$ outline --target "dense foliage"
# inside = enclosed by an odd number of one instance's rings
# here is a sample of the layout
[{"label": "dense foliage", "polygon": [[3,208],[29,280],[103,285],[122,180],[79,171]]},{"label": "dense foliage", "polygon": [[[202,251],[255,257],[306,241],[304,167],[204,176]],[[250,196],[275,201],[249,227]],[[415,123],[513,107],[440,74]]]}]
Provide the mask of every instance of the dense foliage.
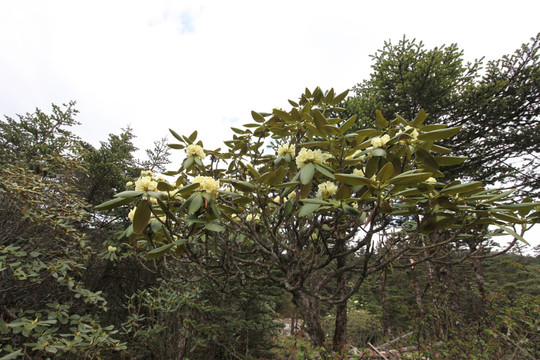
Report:
[{"label": "dense foliage", "polygon": [[431,121],[443,122],[451,126],[462,126],[462,131],[446,143],[456,154],[469,157],[468,161],[455,167],[448,174],[455,178],[466,178],[482,181],[487,184],[502,184],[520,189],[521,193],[536,197],[540,188],[539,157],[539,142],[534,139],[540,138],[540,33],[528,43],[523,45],[512,54],[484,64],[482,59],[466,64],[463,51],[455,44],[426,49],[423,43],[404,38],[396,44],[389,42],[373,55],[373,71],[370,78],[355,86],[355,96],[347,100],[346,106],[350,114],[358,114],[363,123],[371,123],[375,110],[379,109],[389,118],[396,113],[410,119],[422,108],[429,112]]}]

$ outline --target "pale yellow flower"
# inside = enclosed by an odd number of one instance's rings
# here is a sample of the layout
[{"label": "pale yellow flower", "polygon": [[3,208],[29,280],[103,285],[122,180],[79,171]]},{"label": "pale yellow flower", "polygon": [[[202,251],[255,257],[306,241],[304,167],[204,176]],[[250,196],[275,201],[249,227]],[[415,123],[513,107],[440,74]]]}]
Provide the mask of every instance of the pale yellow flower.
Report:
[{"label": "pale yellow flower", "polygon": [[291,191],[293,192],[289,193],[287,197],[289,200],[292,199],[296,198],[297,194],[296,191]]},{"label": "pale yellow flower", "polygon": [[302,148],[296,158],[296,163],[298,168],[301,169],[308,163],[323,164],[327,159],[331,158],[331,154],[325,153],[318,149],[314,150]]},{"label": "pale yellow flower", "polygon": [[129,211],[128,217],[131,222],[133,222],[134,215],[136,210],[134,207],[130,212]]},{"label": "pale yellow flower", "polygon": [[437,181],[434,177],[430,177],[424,181],[426,182],[424,183],[433,184],[437,182]]},{"label": "pale yellow flower", "polygon": [[283,144],[278,147],[277,155],[279,156],[283,156],[286,154],[291,154],[291,156],[294,156],[295,154],[295,145],[293,144]]},{"label": "pale yellow flower", "polygon": [[253,216],[252,214],[248,214],[246,217],[246,221],[251,221],[253,220]]},{"label": "pale yellow flower", "polygon": [[188,158],[191,157],[196,156],[202,159],[206,158],[204,157],[206,156],[202,147],[198,145],[194,144],[191,144],[186,147],[186,155]]},{"label": "pale yellow flower", "polygon": [[145,191],[143,192],[153,191],[157,190],[157,182],[152,179],[152,177],[147,175],[148,176],[141,176],[135,183],[135,190],[138,191]]},{"label": "pale yellow flower", "polygon": [[386,134],[381,137],[376,137],[371,139],[371,143],[374,149],[375,148],[379,148],[385,146],[386,143],[390,140],[390,136],[387,134]]},{"label": "pale yellow flower", "polygon": [[337,185],[330,181],[325,182],[318,185],[318,191],[316,196],[319,197],[324,198],[328,198],[336,194],[336,193],[338,189]]},{"label": "pale yellow flower", "polygon": [[108,246],[108,252],[116,252],[117,248],[113,246]]},{"label": "pale yellow flower", "polygon": [[236,215],[238,214],[232,214],[231,217],[233,221],[240,221],[240,218]]},{"label": "pale yellow flower", "polygon": [[135,184],[131,181],[129,181],[124,185],[127,187],[133,186]]},{"label": "pale yellow flower", "polygon": [[360,176],[365,176],[364,170],[362,169],[354,169],[353,171],[353,175]]},{"label": "pale yellow flower", "polygon": [[211,177],[203,176],[195,176],[192,182],[193,183],[199,183],[199,187],[198,190],[201,191],[205,191],[208,193],[215,195],[220,186],[220,184],[219,180],[216,180]]},{"label": "pale yellow flower", "polygon": [[276,198],[275,196],[273,200],[274,202],[279,204],[280,202],[280,196],[276,196]]},{"label": "pale yellow flower", "polygon": [[140,174],[140,176],[153,176],[153,172],[149,170],[142,170]]}]

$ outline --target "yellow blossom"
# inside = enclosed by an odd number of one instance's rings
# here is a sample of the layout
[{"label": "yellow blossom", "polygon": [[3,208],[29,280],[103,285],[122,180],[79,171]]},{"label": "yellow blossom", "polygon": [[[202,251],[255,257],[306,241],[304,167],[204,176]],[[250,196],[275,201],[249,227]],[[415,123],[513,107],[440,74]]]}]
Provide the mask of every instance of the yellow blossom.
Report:
[{"label": "yellow blossom", "polygon": [[430,177],[424,181],[429,184],[433,184],[437,182],[437,180],[433,177]]},{"label": "yellow blossom", "polygon": [[276,198],[275,196],[273,200],[274,202],[279,204],[280,202],[280,196],[276,196]]},{"label": "yellow blossom", "polygon": [[134,215],[136,210],[136,208],[134,208],[129,212],[128,217],[131,222],[133,222]]},{"label": "yellow blossom", "polygon": [[241,219],[236,215],[238,214],[232,214],[231,217],[233,221],[238,221]]},{"label": "yellow blossom", "polygon": [[328,198],[332,196],[336,193],[338,189],[337,185],[330,181],[326,181],[326,182],[319,184],[318,187],[317,197]]},{"label": "yellow blossom", "polygon": [[186,147],[186,155],[188,158],[191,157],[196,156],[202,159],[206,158],[204,157],[206,156],[202,147],[198,145],[194,144],[191,144]]},{"label": "yellow blossom", "polygon": [[378,148],[382,147],[390,140],[390,136],[387,134],[386,134],[381,137],[376,137],[371,139],[371,143],[373,147],[374,148]]},{"label": "yellow blossom", "polygon": [[298,168],[301,169],[308,163],[322,164],[331,157],[331,154],[325,153],[318,149],[314,150],[302,148],[296,158],[296,163]]},{"label": "yellow blossom", "polygon": [[118,249],[117,248],[112,246],[108,246],[108,252],[114,252]]},{"label": "yellow blossom", "polygon": [[127,187],[133,186],[135,184],[131,181],[129,181],[124,185]]},{"label": "yellow blossom", "polygon": [[153,176],[153,172],[149,170],[142,170],[140,174],[140,176]]},{"label": "yellow blossom", "polygon": [[157,190],[157,182],[152,179],[152,177],[147,175],[148,176],[141,176],[135,183],[135,190],[138,191],[145,191],[143,192],[153,191]]},{"label": "yellow blossom", "polygon": [[203,176],[195,176],[192,182],[193,183],[199,183],[199,187],[198,190],[201,191],[205,191],[210,194],[215,195],[220,186],[220,184],[219,180],[216,180],[211,177]]},{"label": "yellow blossom", "polygon": [[353,171],[353,175],[360,176],[365,176],[364,170],[362,169],[354,169]]},{"label": "yellow blossom", "polygon": [[283,144],[279,146],[277,153],[278,156],[283,156],[286,154],[291,154],[291,156],[294,156],[295,154],[295,145],[293,144]]},{"label": "yellow blossom", "polygon": [[289,200],[292,199],[296,198],[297,194],[296,191],[291,191],[293,192],[289,193],[287,197]]}]

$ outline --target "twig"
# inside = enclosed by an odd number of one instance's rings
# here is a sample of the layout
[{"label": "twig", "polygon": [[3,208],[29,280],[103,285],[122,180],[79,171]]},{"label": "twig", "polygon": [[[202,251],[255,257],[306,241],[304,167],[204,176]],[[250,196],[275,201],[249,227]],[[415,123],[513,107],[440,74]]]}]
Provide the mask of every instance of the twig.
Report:
[{"label": "twig", "polygon": [[369,342],[367,344],[380,356],[384,359],[387,360],[389,359],[387,358]]}]

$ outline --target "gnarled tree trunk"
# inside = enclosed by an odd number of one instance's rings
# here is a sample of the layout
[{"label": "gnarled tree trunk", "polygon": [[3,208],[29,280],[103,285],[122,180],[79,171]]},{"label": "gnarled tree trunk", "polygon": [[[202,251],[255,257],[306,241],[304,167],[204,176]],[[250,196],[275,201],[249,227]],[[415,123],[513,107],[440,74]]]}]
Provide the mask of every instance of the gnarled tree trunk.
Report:
[{"label": "gnarled tree trunk", "polygon": [[317,346],[324,346],[325,340],[325,334],[322,325],[320,310],[320,300],[311,296],[300,290],[293,292],[293,301],[299,311],[302,315],[304,322],[304,326],[312,342]]}]

